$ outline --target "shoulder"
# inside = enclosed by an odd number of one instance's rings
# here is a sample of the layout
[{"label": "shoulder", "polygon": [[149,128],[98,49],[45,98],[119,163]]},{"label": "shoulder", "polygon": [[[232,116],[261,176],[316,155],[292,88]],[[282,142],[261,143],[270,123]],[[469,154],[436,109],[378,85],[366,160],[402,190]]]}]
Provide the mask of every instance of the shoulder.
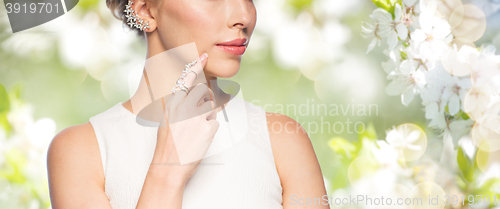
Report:
[{"label": "shoulder", "polygon": [[[286,115],[274,113],[266,113],[267,122],[271,144],[274,156],[278,170],[286,170],[290,168],[282,166],[297,159],[308,159],[308,161],[314,161],[316,158],[312,144],[306,132],[298,122]],[[310,162],[302,162],[306,164]]]},{"label": "shoulder", "polygon": [[[64,150],[69,150],[76,151],[86,149],[92,149],[97,144],[96,139],[92,125],[88,122],[83,124],[72,126],[65,129],[58,133],[52,140],[49,147],[48,154],[66,154],[68,153]],[[52,157],[56,157],[53,155],[49,156]]]},{"label": "shoulder", "polygon": [[53,138],[49,147],[47,157],[47,163],[49,190],[52,208],[96,208],[97,205],[102,206],[106,205],[106,208],[111,208],[104,189],[104,175],[98,145],[92,126],[89,122],[84,124],[74,126],[64,129]]},{"label": "shoulder", "polygon": [[299,145],[304,145],[311,144],[307,133],[299,123],[293,119],[285,115],[277,113],[272,113],[266,112],[267,124],[270,136],[272,142],[279,143],[293,143]]},{"label": "shoulder", "polygon": [[58,133],[52,140],[49,146],[47,154],[47,165],[49,176],[49,181],[61,181],[65,183],[70,183],[79,177],[83,177],[83,179],[88,179],[90,178],[96,181],[96,183],[104,183],[104,177],[99,149],[94,130],[90,122],[69,127]]},{"label": "shoulder", "polygon": [[[273,113],[266,113],[267,120],[270,139],[277,170],[279,175],[283,190],[283,200],[287,199],[294,195],[300,197],[321,197],[326,194],[322,173],[313,147],[310,139],[307,133],[299,123],[293,119],[285,115]],[[284,206],[289,204],[289,202],[284,202]]]}]

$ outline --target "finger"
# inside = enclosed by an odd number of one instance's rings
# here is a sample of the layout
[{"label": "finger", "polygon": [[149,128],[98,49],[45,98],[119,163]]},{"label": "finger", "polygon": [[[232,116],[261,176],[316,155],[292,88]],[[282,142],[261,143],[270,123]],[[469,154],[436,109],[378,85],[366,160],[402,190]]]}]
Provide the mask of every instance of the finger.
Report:
[{"label": "finger", "polygon": [[[218,113],[218,109],[213,109],[211,110],[206,112],[202,114],[201,113],[201,117],[206,118],[208,120],[212,120],[216,119],[217,113]],[[212,103],[213,106],[215,106],[215,103],[212,101],[209,102]],[[207,103],[209,103],[208,101]]]},{"label": "finger", "polygon": [[198,111],[202,114],[206,113],[214,109],[214,105],[213,101],[208,101],[206,102],[205,102],[200,106],[197,108],[201,111]]},{"label": "finger", "polygon": [[[204,53],[197,59],[197,63],[189,69],[197,73],[199,75],[203,72],[203,68],[206,64],[208,57],[208,53]],[[184,87],[185,86],[189,89],[191,88],[193,83],[196,78],[196,74],[194,73],[188,73],[183,79],[184,83]],[[178,102],[187,95],[187,92],[185,92],[181,90],[177,90],[171,99],[172,100],[172,104],[178,104]]]},{"label": "finger", "polygon": [[205,84],[203,83],[199,83],[191,90],[187,97],[189,100],[193,100],[197,106],[199,106],[205,102],[208,101],[210,101],[213,93],[209,87]]},{"label": "finger", "polygon": [[208,57],[208,53],[204,53],[197,59],[197,63],[188,70],[192,70],[193,72],[188,73],[184,79],[185,83],[183,84],[187,87],[190,88],[192,87],[194,82],[197,78],[197,76],[195,75],[201,76],[203,72],[203,70],[206,65]]},{"label": "finger", "polygon": [[170,107],[177,106],[183,98],[185,98],[187,94],[188,93],[182,90],[178,90],[174,92],[176,93],[172,93],[170,97],[169,96],[169,101],[167,103]]}]

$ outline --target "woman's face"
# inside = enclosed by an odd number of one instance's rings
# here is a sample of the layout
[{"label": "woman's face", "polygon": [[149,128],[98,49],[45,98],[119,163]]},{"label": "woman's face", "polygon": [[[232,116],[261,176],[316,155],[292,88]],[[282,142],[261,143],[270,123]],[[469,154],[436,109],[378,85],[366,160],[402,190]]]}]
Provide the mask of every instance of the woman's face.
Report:
[{"label": "woman's face", "polygon": [[[163,2],[157,5],[157,12],[155,19],[160,40],[164,48],[169,49],[189,43],[195,42],[199,54],[207,53],[209,58],[204,71],[206,75],[217,77],[232,77],[238,72],[240,65],[241,57],[249,41],[256,24],[256,10],[252,0],[159,0]],[[225,43],[236,39],[236,41],[229,43]]]}]

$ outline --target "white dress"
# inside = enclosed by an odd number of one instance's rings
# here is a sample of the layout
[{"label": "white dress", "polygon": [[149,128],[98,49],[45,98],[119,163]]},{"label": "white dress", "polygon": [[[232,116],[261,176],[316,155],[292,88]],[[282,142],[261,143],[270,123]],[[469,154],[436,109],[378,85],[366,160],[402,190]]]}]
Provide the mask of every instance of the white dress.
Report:
[{"label": "white dress", "polygon": [[[185,188],[182,205],[182,209],[231,209],[238,208],[259,209],[263,208],[270,209],[282,208],[282,187],[277,171],[271,147],[265,112],[262,107],[251,104],[238,97],[232,96],[225,108],[226,115],[223,111],[218,111],[217,116],[220,126],[211,145],[196,171],[188,181]],[[105,177],[105,192],[113,209],[132,209],[136,207],[156,145],[158,125],[149,127],[140,125],[135,121],[137,117],[118,103],[111,108],[90,118],[90,122],[94,129],[100,150]]]}]

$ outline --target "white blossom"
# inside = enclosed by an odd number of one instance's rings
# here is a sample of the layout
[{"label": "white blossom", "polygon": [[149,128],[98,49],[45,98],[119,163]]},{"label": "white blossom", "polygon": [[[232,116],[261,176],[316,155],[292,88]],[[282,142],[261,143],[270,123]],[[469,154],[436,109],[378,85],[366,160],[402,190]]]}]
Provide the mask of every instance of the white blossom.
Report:
[{"label": "white blossom", "polygon": [[386,88],[386,93],[389,95],[401,95],[402,104],[407,105],[413,100],[415,95],[423,88],[426,83],[425,78],[425,69],[418,61],[410,59],[402,61],[398,69],[389,74],[388,78],[393,80]]},{"label": "white blossom", "polygon": [[442,63],[444,68],[451,74],[455,76],[466,76],[472,72],[472,68],[476,63],[479,56],[479,52],[474,48],[466,45],[462,46],[457,52],[456,45],[452,48],[450,47],[443,55]]},{"label": "white blossom", "polygon": [[415,57],[422,59],[424,62],[428,60],[434,62],[440,59],[442,55],[446,50],[448,46],[447,45],[451,42],[452,38],[450,27],[449,23],[441,18],[435,17],[428,13],[422,13],[419,17],[419,23],[420,27],[409,34],[411,38],[410,45],[415,53]]},{"label": "white blossom", "polygon": [[480,85],[488,81],[492,78],[499,74],[500,74],[500,56],[495,56],[494,51],[495,53],[495,47],[490,45],[490,46],[485,47],[477,58],[470,60],[472,67],[472,73],[471,78],[474,85]]},{"label": "white blossom", "polygon": [[405,126],[399,126],[401,127],[391,129],[391,130],[387,132],[386,141],[392,146],[397,149],[421,150],[423,148],[417,145],[413,145],[412,143],[416,142],[420,137],[421,132],[418,130],[410,130],[404,127],[407,127]]},{"label": "white blossom", "polygon": [[365,23],[362,27],[362,33],[363,37],[372,39],[370,44],[366,53],[370,52],[376,45],[380,45],[381,38],[387,38],[387,43],[390,50],[394,49],[398,43],[398,39],[405,40],[408,35],[408,29],[403,21],[403,12],[400,4],[395,3],[395,15],[393,19],[392,14],[383,9],[379,8],[374,10],[371,16],[376,22],[375,24]]}]

